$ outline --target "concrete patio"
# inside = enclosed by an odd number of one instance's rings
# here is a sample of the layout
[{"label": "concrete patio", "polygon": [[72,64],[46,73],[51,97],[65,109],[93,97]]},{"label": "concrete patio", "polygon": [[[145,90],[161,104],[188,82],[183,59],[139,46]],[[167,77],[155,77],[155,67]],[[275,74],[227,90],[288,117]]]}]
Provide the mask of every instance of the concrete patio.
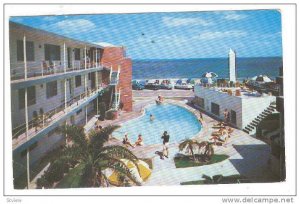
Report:
[{"label": "concrete patio", "polygon": [[[269,182],[274,181],[273,176],[269,170],[268,163],[270,152],[270,147],[263,142],[238,129],[235,129],[228,141],[226,146],[214,146],[215,154],[225,154],[230,157],[224,161],[218,163],[196,167],[182,168],[175,168],[174,157],[179,151],[177,143],[170,144],[169,151],[169,158],[167,159],[161,160],[159,156],[155,154],[155,151],[162,151],[162,144],[149,145],[132,148],[128,148],[140,158],[152,158],[153,166],[152,176],[142,185],[150,186],[165,185],[180,185],[180,183],[188,181],[203,180],[202,175],[205,174],[211,176],[220,174],[224,176],[235,175],[239,174],[244,176],[251,180],[258,182]],[[134,93],[134,111],[129,113],[121,112],[117,120],[111,121],[103,121],[103,127],[112,124],[122,125],[126,121],[133,119],[142,115],[144,107],[149,104],[154,103],[154,99],[157,95],[158,91],[145,91],[148,93]],[[194,139],[201,141],[208,141],[213,130],[212,125],[218,121],[203,113],[203,126],[200,132]],[[191,99],[191,95],[180,91],[182,95],[178,94],[174,99],[166,99],[166,103],[173,103],[184,107],[195,114],[199,119],[199,111],[189,106],[184,103],[184,97],[187,100]],[[112,137],[112,138],[107,145],[117,144],[123,146],[122,142]],[[96,119],[92,119],[89,123],[87,129],[92,128]],[[165,93],[172,93],[172,91],[165,91]]]}]

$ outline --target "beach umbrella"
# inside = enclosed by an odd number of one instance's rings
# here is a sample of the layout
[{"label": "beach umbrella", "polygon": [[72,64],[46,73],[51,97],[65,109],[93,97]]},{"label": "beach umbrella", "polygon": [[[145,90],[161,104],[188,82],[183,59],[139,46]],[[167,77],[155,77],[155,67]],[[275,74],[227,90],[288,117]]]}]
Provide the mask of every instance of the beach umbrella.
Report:
[{"label": "beach umbrella", "polygon": [[257,82],[272,82],[272,81],[268,76],[264,75],[260,75],[256,76],[250,79]]},{"label": "beach umbrella", "polygon": [[213,72],[206,72],[201,76],[204,78],[214,78],[219,76],[215,73]]},{"label": "beach umbrella", "polygon": [[190,79],[187,80],[187,83],[191,84],[195,84],[195,80],[190,78]]},{"label": "beach umbrella", "polygon": [[180,79],[178,80],[177,80],[176,84],[181,84],[182,82],[182,80]]},{"label": "beach umbrella", "polygon": [[[152,172],[148,164],[145,162],[141,160],[139,160],[137,161],[138,169],[136,166],[132,161],[125,159],[121,159],[121,161],[125,163],[125,164],[130,170],[133,176],[134,177],[135,177],[138,182],[141,183],[147,180],[151,174]],[[102,171],[108,179],[111,184],[117,186],[118,186],[122,185],[121,176],[118,172],[110,168],[108,168]]]}]

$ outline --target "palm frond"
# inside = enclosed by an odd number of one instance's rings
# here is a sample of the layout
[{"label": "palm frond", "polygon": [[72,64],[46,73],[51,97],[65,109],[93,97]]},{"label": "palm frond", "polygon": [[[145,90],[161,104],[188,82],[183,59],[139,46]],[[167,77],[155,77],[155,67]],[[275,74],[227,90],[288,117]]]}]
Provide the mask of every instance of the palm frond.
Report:
[{"label": "palm frond", "polygon": [[73,125],[65,125],[61,127],[60,130],[62,133],[67,134],[67,136],[71,138],[71,139],[74,143],[74,145],[81,148],[85,150],[87,149],[88,142],[85,135],[84,130],[84,128],[82,127],[77,126]]},{"label": "palm frond", "polygon": [[[119,159],[118,159],[111,157],[107,157],[107,162],[105,166],[108,168],[111,168],[120,174],[126,176],[128,178],[137,185],[141,185],[141,184],[137,179],[132,173],[130,169],[128,168],[124,162]],[[102,163],[102,168],[104,167],[103,164],[105,163]]]},{"label": "palm frond", "polygon": [[100,154],[106,154],[110,157],[113,157],[117,159],[127,159],[133,161],[137,161],[138,159],[131,151],[126,148],[122,146],[116,145],[110,145],[112,146],[107,146],[102,148],[100,152]]},{"label": "palm frond", "polygon": [[91,148],[92,149],[97,151],[98,150],[104,146],[104,143],[108,141],[109,137],[112,133],[114,131],[120,127],[121,126],[114,125],[113,126],[109,126],[105,127],[99,131],[91,131],[89,134],[89,140],[90,138],[89,144]]},{"label": "palm frond", "polygon": [[182,151],[188,146],[192,146],[197,143],[197,141],[190,139],[186,139],[188,140],[185,140],[179,144],[179,150]]}]

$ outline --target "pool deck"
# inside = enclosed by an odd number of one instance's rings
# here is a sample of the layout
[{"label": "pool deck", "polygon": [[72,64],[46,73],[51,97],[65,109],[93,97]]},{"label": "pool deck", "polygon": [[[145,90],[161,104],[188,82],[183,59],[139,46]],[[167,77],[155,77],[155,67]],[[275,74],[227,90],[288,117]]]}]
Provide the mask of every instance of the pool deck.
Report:
[{"label": "pool deck", "polygon": [[[269,169],[268,162],[270,155],[270,147],[264,142],[254,138],[241,130],[235,129],[225,146],[214,146],[215,154],[226,154],[230,158],[221,162],[210,165],[196,167],[182,168],[176,168],[173,157],[179,152],[177,143],[170,144],[169,151],[169,158],[161,160],[159,156],[154,153],[157,151],[162,151],[162,144],[149,145],[132,148],[128,147],[132,152],[140,158],[152,158],[153,164],[153,169],[152,174],[148,180],[142,184],[147,186],[168,185],[180,185],[181,182],[203,180],[202,175],[214,176],[219,174],[226,176],[239,174],[245,176],[250,179],[257,182],[270,182],[275,180]],[[180,90],[172,90],[150,91],[134,91],[134,103],[132,112],[121,112],[116,120],[107,120],[102,122],[103,127],[111,124],[120,125],[127,121],[138,117],[143,114],[143,109],[146,105],[154,103],[154,99],[160,94],[166,98],[165,102],[182,106],[192,112],[199,118],[199,111],[187,105],[185,102],[191,99],[194,95],[192,91]],[[211,127],[218,121],[203,113],[202,130],[193,138],[199,141],[208,141],[212,132],[216,130]],[[106,145],[123,145],[122,142],[112,137]],[[96,119],[94,117],[86,126],[87,130],[92,128]],[[175,95],[177,97],[171,97]]]}]

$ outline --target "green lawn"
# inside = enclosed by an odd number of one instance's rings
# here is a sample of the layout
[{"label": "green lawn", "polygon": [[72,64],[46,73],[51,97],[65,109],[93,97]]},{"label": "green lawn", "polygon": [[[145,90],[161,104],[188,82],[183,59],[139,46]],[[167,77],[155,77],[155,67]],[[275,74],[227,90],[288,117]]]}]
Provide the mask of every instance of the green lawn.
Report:
[{"label": "green lawn", "polygon": [[195,162],[192,160],[191,160],[189,156],[181,157],[175,157],[174,160],[176,168],[183,168],[199,166],[208,165],[220,162],[225,160],[229,158],[229,156],[228,155],[220,154],[216,154],[214,155],[213,155],[210,161],[206,162]]},{"label": "green lawn", "polygon": [[78,165],[71,170],[69,172],[57,185],[56,188],[80,188],[80,182],[82,175],[81,177],[83,167],[82,165]]}]

